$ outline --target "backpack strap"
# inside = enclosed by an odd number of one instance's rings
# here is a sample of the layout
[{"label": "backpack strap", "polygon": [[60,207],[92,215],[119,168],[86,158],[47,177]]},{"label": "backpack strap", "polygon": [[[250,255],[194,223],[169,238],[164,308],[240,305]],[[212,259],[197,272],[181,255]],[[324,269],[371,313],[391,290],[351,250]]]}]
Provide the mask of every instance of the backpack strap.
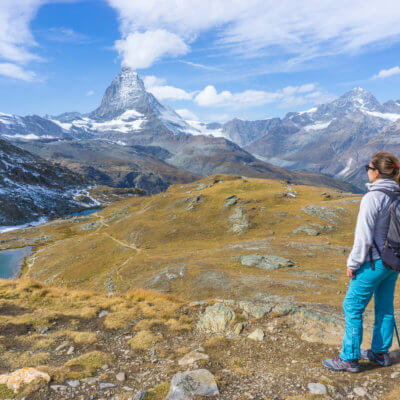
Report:
[{"label": "backpack strap", "polygon": [[[371,190],[371,192],[374,191],[381,192],[387,195],[390,199],[392,204],[391,205],[391,211],[395,203],[395,208],[399,203],[398,199],[399,195],[396,192],[384,189],[373,189],[375,190]],[[375,239],[373,239],[373,244],[370,248],[369,251],[369,255],[371,263],[372,270],[376,269],[374,268],[374,262],[372,254],[373,247],[375,247],[378,253],[380,258],[382,257],[381,251],[376,243]]]}]

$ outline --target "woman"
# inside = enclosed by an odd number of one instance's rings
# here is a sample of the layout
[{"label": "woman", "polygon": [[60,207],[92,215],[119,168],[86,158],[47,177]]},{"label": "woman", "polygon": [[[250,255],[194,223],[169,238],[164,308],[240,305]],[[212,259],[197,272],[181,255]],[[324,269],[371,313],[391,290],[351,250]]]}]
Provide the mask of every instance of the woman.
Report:
[{"label": "woman", "polygon": [[[390,218],[390,207],[392,203],[400,194],[400,183],[399,160],[391,154],[386,152],[378,152],[372,158],[370,162],[366,167],[370,183],[365,184],[369,191],[362,198],[356,226],[354,244],[347,261],[347,276],[351,279],[349,287],[343,303],[346,325],[341,354],[333,359],[326,359],[322,362],[324,366],[332,370],[339,371],[360,372],[359,357],[376,362],[383,366],[391,365],[389,350],[392,343],[394,327],[394,308],[393,303],[395,287],[398,273],[384,266],[380,257],[387,235]],[[375,320],[371,350],[360,350],[363,332],[363,313],[373,295],[375,300]]]}]

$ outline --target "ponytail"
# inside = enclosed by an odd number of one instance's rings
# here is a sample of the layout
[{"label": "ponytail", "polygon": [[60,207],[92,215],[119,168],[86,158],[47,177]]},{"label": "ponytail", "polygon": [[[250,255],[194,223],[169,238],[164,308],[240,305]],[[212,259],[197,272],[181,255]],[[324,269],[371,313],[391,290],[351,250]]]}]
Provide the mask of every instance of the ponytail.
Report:
[{"label": "ponytail", "polygon": [[372,157],[371,162],[374,167],[378,170],[382,178],[390,179],[394,180],[400,187],[400,163],[398,159],[392,154],[388,152],[376,152]]}]

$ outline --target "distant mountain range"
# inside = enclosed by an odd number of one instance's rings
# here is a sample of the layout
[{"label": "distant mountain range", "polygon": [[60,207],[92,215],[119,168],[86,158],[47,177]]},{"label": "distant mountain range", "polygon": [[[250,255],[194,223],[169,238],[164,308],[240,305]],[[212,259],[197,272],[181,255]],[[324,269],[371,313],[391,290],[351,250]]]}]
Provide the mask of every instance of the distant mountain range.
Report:
[{"label": "distant mountain range", "polygon": [[145,190],[149,193],[155,193],[176,182],[187,182],[202,176],[218,173],[228,173],[254,177],[287,179],[295,183],[331,186],[346,190],[357,190],[353,186],[329,177],[314,173],[290,171],[257,158],[230,139],[203,135],[203,126],[196,127],[182,119],[175,111],[159,102],[151,93],[147,92],[142,80],[137,73],[130,69],[124,67],[121,72],[112,82],[105,92],[100,106],[91,113],[83,114],[76,112],[65,113],[58,116],[33,116],[23,117],[12,115],[0,114],[0,134],[5,138],[22,147],[51,161],[56,161],[98,183],[121,187],[137,187]]},{"label": "distant mountain range", "polygon": [[[381,105],[372,94],[361,88],[355,88],[332,102],[318,106],[303,112],[290,112],[283,119],[275,118],[257,121],[244,121],[235,119],[223,124],[202,124],[203,133],[227,137],[258,158],[288,169],[322,173],[346,181],[364,189],[365,175],[363,165],[367,163],[374,151],[385,150],[400,154],[400,101],[389,101]],[[196,121],[195,126],[200,126]]]}]

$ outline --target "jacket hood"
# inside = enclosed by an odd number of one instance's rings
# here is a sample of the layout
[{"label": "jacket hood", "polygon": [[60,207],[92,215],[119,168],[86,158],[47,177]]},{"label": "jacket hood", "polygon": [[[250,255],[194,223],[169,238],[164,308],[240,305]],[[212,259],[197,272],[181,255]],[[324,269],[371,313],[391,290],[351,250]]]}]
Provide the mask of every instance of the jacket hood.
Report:
[{"label": "jacket hood", "polygon": [[366,183],[366,186],[369,191],[373,190],[382,189],[391,190],[389,191],[397,192],[400,196],[400,188],[396,181],[395,181],[391,179],[385,179],[378,179],[377,181],[370,183]]}]

